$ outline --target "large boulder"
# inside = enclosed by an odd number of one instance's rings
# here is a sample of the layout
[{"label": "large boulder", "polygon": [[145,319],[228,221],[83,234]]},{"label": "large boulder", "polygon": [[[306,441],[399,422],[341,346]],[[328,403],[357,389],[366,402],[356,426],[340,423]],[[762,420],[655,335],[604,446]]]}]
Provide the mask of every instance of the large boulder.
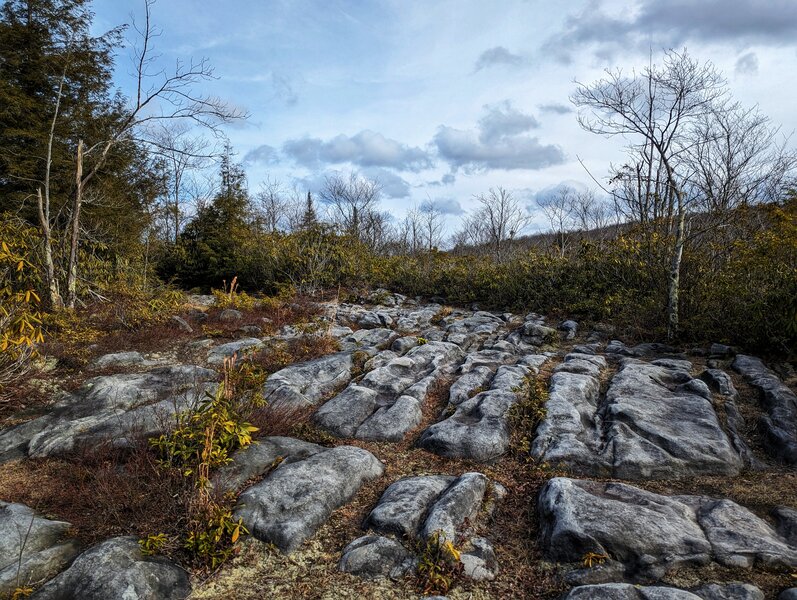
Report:
[{"label": "large boulder", "polygon": [[606,584],[587,585],[574,588],[564,596],[562,600],[764,600],[764,594],[757,588],[748,584],[733,583],[729,584],[712,584],[690,591],[670,587],[658,586],[649,586],[645,587],[624,583],[610,583]]},{"label": "large boulder", "polygon": [[623,484],[553,478],[540,491],[538,502],[542,548],[551,560],[568,563],[580,562],[587,553],[600,554],[623,564],[628,578],[660,578],[669,570],[685,565],[704,565],[714,561],[726,566],[749,568],[755,565],[790,568],[797,565],[797,548],[789,545],[771,526],[748,510],[730,501],[696,496],[664,496]]},{"label": "large boulder", "polygon": [[326,403],[314,414],[313,421],[336,436],[385,441],[399,441],[414,427],[420,423],[422,416],[421,407],[432,385],[454,369],[463,357],[462,350],[456,345],[444,342],[430,342],[413,348],[403,356],[394,358],[383,365],[369,372],[358,382],[349,386],[341,393]]},{"label": "large boulder", "polygon": [[604,398],[600,396],[600,377],[607,364],[603,357],[584,354],[570,354],[552,375],[545,418],[539,428],[532,449],[532,455],[539,460],[568,467],[577,473],[629,479],[658,478],[681,478],[699,475],[737,475],[744,465],[740,452],[724,431],[712,405],[710,391],[703,380],[692,378],[688,371],[689,363],[679,360],[658,360],[650,363],[634,359],[622,359],[620,371],[612,379]]},{"label": "large boulder", "polygon": [[787,464],[797,465],[797,395],[757,358],[745,355],[737,355],[732,365],[735,370],[744,376],[744,378],[760,392],[761,400],[765,413],[760,419],[760,428],[766,436],[768,453]]},{"label": "large boulder", "polygon": [[349,501],[365,482],[382,475],[384,467],[369,451],[350,446],[339,446],[314,453],[302,459],[283,461],[266,475],[263,480],[249,488],[240,495],[234,517],[241,518],[251,534],[262,541],[272,543],[284,552],[293,552],[326,521],[333,511]]},{"label": "large boulder", "polygon": [[10,596],[16,588],[35,584],[53,577],[66,567],[80,550],[77,541],[67,538],[71,523],[49,520],[23,505],[0,501],[0,597]]},{"label": "large boulder", "polygon": [[36,600],[106,600],[125,599],[146,600],[183,600],[190,592],[189,576],[183,569],[165,558],[144,556],[136,539],[132,537],[117,537],[105,541],[91,548],[79,556],[68,569],[50,581],[30,597]]},{"label": "large boulder", "polygon": [[79,445],[97,445],[109,443],[115,446],[130,445],[132,436],[150,436],[159,432],[172,421],[175,413],[186,409],[216,388],[213,381],[219,377],[215,371],[192,365],[171,365],[153,369],[144,373],[124,374],[95,377],[86,381],[77,391],[62,398],[48,414],[10,429],[0,432],[0,461],[22,456],[41,457],[62,454],[73,450]]}]

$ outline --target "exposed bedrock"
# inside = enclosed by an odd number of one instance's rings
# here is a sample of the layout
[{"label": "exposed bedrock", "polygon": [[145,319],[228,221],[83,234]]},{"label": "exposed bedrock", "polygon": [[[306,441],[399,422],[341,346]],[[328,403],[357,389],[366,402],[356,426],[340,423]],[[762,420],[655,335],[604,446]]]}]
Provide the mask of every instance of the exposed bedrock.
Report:
[{"label": "exposed bedrock", "polygon": [[367,373],[360,381],[351,384],[342,392],[324,404],[314,415],[313,419],[319,425],[336,436],[385,441],[400,441],[406,433],[420,423],[422,416],[421,407],[433,385],[454,370],[464,357],[464,353],[457,345],[445,342],[429,342],[410,349],[404,356],[395,358]]},{"label": "exposed bedrock", "polygon": [[621,360],[621,368],[612,379],[604,397],[600,393],[600,378],[607,365],[602,356],[571,353],[555,370],[551,379],[545,419],[539,428],[532,449],[534,458],[553,464],[561,464],[579,473],[630,479],[657,478],[680,478],[703,474],[734,475],[739,473],[744,464],[739,452],[721,426],[711,401],[711,392],[705,383],[689,374],[690,363],[681,360],[661,359],[650,362],[626,358]]},{"label": "exposed bedrock", "polygon": [[0,598],[10,597],[17,587],[23,587],[49,579],[64,569],[78,553],[80,545],[74,540],[67,537],[71,527],[70,523],[47,519],[24,505],[4,502],[0,501]]},{"label": "exposed bedrock", "polygon": [[765,436],[769,453],[776,458],[790,465],[797,465],[797,395],[757,358],[745,355],[737,355],[732,366],[738,372],[753,386],[759,391],[763,408],[765,412],[760,418],[759,425]]},{"label": "exposed bedrock", "polygon": [[384,467],[369,451],[349,446],[323,448],[288,438],[264,438],[259,449],[251,446],[235,458],[235,467],[220,476],[222,482],[228,475],[227,484],[233,487],[245,477],[266,474],[262,480],[247,489],[240,495],[234,517],[241,518],[251,534],[262,541],[272,543],[284,552],[293,552],[326,521],[333,511],[349,501],[365,482],[382,475]]},{"label": "exposed bedrock", "polygon": [[418,542],[434,538],[441,543],[447,541],[462,549],[460,557],[466,576],[477,580],[494,578],[498,568],[492,546],[488,540],[474,535],[473,529],[485,510],[487,497],[500,496],[497,488],[481,473],[472,472],[458,476],[437,475],[408,477],[395,482],[388,487],[364,523],[364,528],[377,533],[358,538],[345,548],[339,566],[340,570],[368,578],[381,576],[398,577],[414,569],[417,562],[414,550]]},{"label": "exposed bedrock", "polygon": [[591,552],[622,565],[621,577],[633,580],[657,580],[669,571],[684,565],[705,565],[713,561],[727,567],[785,569],[797,567],[797,547],[793,546],[766,522],[745,508],[731,501],[700,496],[666,496],[653,493],[625,484],[554,478],[545,485],[539,494],[538,505],[542,548],[547,557],[557,562],[576,563]]},{"label": "exposed bedrock", "polygon": [[[495,460],[508,450],[510,435],[507,412],[517,402],[519,395],[527,390],[529,376],[537,374],[540,366],[549,358],[542,355],[529,355],[512,365],[500,365],[491,378],[486,374],[485,379],[489,379],[489,388],[465,400],[461,400],[462,388],[468,388],[474,383],[470,380],[464,385],[454,384],[457,395],[452,399],[461,401],[452,404],[455,409],[452,415],[426,429],[418,439],[418,446],[442,456],[467,458],[485,462]],[[461,376],[468,379],[479,366]]]},{"label": "exposed bedrock", "polygon": [[133,537],[118,537],[109,539],[91,548],[76,558],[70,567],[47,583],[30,597],[39,600],[70,600],[74,599],[89,600],[131,599],[142,600],[183,600],[190,592],[189,575],[180,567],[164,557],[142,555],[138,540]]},{"label": "exposed bedrock", "polygon": [[76,391],[60,400],[50,413],[7,430],[0,431],[0,461],[24,456],[41,457],[66,453],[83,444],[90,445],[110,443],[117,447],[130,445],[132,436],[152,436],[172,423],[175,414],[186,409],[216,387],[212,381],[219,377],[215,371],[192,365],[172,365],[157,368],[141,373],[100,376],[88,380]]}]

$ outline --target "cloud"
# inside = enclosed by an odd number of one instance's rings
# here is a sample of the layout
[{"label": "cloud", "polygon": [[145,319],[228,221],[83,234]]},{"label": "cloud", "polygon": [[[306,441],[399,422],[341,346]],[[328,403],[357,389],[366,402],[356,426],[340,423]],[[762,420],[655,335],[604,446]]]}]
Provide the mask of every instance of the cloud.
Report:
[{"label": "cloud", "polygon": [[458,200],[451,198],[438,198],[427,202],[426,202],[443,214],[450,215],[461,215],[465,212]]},{"label": "cloud", "polygon": [[528,131],[539,126],[536,119],[513,108],[509,101],[497,105],[485,106],[486,114],[480,119],[476,130],[462,130],[443,125],[439,126],[433,140],[440,156],[450,164],[453,172],[460,168],[469,173],[483,171],[490,169],[539,169],[549,166],[563,163],[565,159],[562,149],[558,146],[541,144],[538,138],[527,135]]},{"label": "cloud", "polygon": [[539,110],[544,113],[561,115],[568,114],[574,112],[572,107],[564,104],[556,103],[550,103],[548,104],[543,104],[538,106]]},{"label": "cloud", "polygon": [[243,159],[243,163],[247,165],[255,164],[259,163],[264,164],[275,164],[279,162],[277,150],[269,145],[261,145],[247,152]]},{"label": "cloud", "polygon": [[410,147],[395,140],[385,138],[382,134],[368,130],[364,130],[351,137],[341,134],[327,141],[316,138],[307,137],[285,141],[282,151],[300,165],[314,169],[326,164],[350,163],[362,167],[388,167],[403,171],[419,171],[433,166],[431,159],[425,151],[417,147]]},{"label": "cloud", "polygon": [[539,127],[539,123],[532,115],[524,114],[513,107],[510,102],[507,100],[497,105],[485,105],[486,115],[479,120],[480,140],[487,145],[504,137],[519,134]]},{"label": "cloud", "polygon": [[515,66],[519,66],[524,63],[524,59],[519,55],[511,53],[508,49],[502,46],[497,46],[486,50],[479,56],[474,65],[474,71],[479,71],[486,68],[500,65]]},{"label": "cloud", "polygon": [[740,56],[737,60],[735,66],[735,73],[743,75],[753,75],[757,73],[759,64],[757,56],[755,52],[749,52]]},{"label": "cloud", "polygon": [[389,198],[405,198],[410,196],[410,184],[401,177],[395,173],[386,169],[377,167],[366,168],[361,170],[362,175],[379,183],[383,194]]},{"label": "cloud", "polygon": [[582,11],[568,15],[562,31],[555,33],[543,44],[542,51],[564,62],[570,62],[575,51],[589,46],[599,58],[607,59],[630,48],[647,51],[651,46],[678,47],[691,42],[730,44],[743,47],[755,44],[771,46],[792,45],[797,34],[797,3],[792,0],[735,0],[731,3],[726,0],[641,0],[631,11],[626,6],[620,14],[609,14],[602,0],[591,0]]}]

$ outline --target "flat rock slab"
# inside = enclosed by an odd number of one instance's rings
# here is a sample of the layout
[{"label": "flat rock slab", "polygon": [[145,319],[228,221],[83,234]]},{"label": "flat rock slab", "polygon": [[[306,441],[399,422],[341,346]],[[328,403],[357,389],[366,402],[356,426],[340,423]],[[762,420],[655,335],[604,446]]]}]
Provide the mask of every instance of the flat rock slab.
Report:
[{"label": "flat rock slab", "polygon": [[133,537],[117,537],[105,541],[91,548],[76,558],[68,569],[50,581],[30,597],[37,600],[114,600],[118,599],[153,600],[182,600],[188,596],[190,589],[188,574],[177,565],[162,557],[148,557],[142,555],[137,539]]},{"label": "flat rock slab", "polygon": [[350,381],[352,375],[353,361],[351,352],[339,352],[316,359],[291,365],[272,374],[263,386],[263,395],[271,406],[292,406],[297,408],[316,405],[329,394],[339,389]]},{"label": "flat rock slab", "polygon": [[313,421],[336,436],[383,441],[401,441],[408,431],[419,424],[422,418],[421,407],[432,385],[454,369],[465,358],[462,350],[456,345],[444,342],[431,342],[411,348],[404,356],[394,358],[369,372],[359,381],[350,385],[342,392],[327,402],[314,414]]},{"label": "flat rock slab", "polygon": [[540,491],[538,502],[542,548],[551,560],[569,563],[578,562],[591,551],[623,564],[626,578],[659,579],[668,571],[683,565],[704,565],[714,561],[725,566],[747,568],[758,566],[777,569],[797,567],[797,548],[788,544],[771,526],[748,510],[730,501],[697,496],[664,496],[624,484],[553,478]]},{"label": "flat rock slab", "polygon": [[350,500],[365,482],[382,475],[385,466],[368,451],[350,446],[341,446],[333,448],[326,448],[301,459],[294,454],[295,460],[285,460],[267,474],[263,480],[249,488],[239,496],[239,504],[235,511],[235,518],[241,518],[251,534],[262,541],[272,543],[284,552],[293,552],[328,519],[332,512]]},{"label": "flat rock slab", "polygon": [[613,378],[604,397],[600,397],[600,375],[607,366],[604,357],[571,353],[552,375],[544,422],[539,426],[531,453],[536,459],[555,465],[563,465],[581,474],[630,479],[662,478],[671,479],[703,475],[737,475],[744,465],[740,452],[722,428],[711,401],[711,392],[702,380],[690,377],[687,361],[665,359],[649,362],[633,359],[622,359],[620,369]]},{"label": "flat rock slab", "polygon": [[186,409],[213,389],[218,375],[215,371],[192,365],[172,365],[156,368],[143,373],[101,376],[87,380],[77,391],[64,397],[48,414],[10,429],[0,432],[0,461],[27,456],[42,457],[66,453],[73,450],[80,444],[99,445],[107,442],[119,447],[130,444],[129,436],[150,436],[159,432],[171,422],[175,413]]},{"label": "flat rock slab", "polygon": [[765,414],[760,419],[760,427],[765,435],[768,451],[771,455],[789,465],[797,465],[797,395],[757,358],[745,355],[737,355],[732,365],[733,369],[742,374],[747,381],[759,390]]},{"label": "flat rock slab", "polygon": [[[456,404],[454,413],[446,419],[432,425],[423,432],[418,441],[418,446],[439,455],[449,457],[466,458],[483,462],[495,460],[509,449],[510,434],[506,414],[526,388],[526,377],[536,373],[540,365],[548,358],[540,355],[532,355],[523,358],[518,364],[500,366],[490,380],[489,389]],[[466,373],[462,377],[469,377],[471,373]],[[470,386],[472,382],[468,382],[464,387]]]},{"label": "flat rock slab", "polygon": [[713,584],[689,591],[671,587],[657,586],[642,587],[625,583],[609,583],[611,584],[588,585],[575,588],[563,597],[563,600],[764,600],[764,593],[754,586],[747,584],[734,583],[721,585]]},{"label": "flat rock slab", "polygon": [[74,540],[67,539],[71,524],[66,522],[50,520],[36,513],[27,506],[0,501],[0,597],[11,596],[17,585],[22,586],[33,584],[49,579],[62,571],[79,552],[79,544]]}]

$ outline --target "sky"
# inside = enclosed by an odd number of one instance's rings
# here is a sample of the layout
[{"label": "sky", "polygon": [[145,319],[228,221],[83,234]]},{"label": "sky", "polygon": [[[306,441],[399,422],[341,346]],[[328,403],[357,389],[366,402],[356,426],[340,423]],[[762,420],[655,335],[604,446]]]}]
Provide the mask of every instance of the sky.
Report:
[{"label": "sky", "polygon": [[[669,48],[684,49],[701,61],[711,61],[724,73],[733,96],[747,106],[757,105],[788,136],[797,128],[797,78],[797,0],[561,0],[241,0],[159,0],[152,8],[152,21],[162,32],[154,41],[159,63],[169,70],[178,59],[208,58],[217,77],[202,88],[251,114],[245,122],[228,127],[226,133],[246,171],[250,190],[256,192],[266,177],[316,192],[327,174],[356,172],[379,181],[383,189],[382,207],[398,218],[422,201],[434,201],[446,214],[448,231],[478,203],[473,197],[499,185],[509,189],[535,215],[530,231],[546,229],[546,222],[533,201],[561,185],[597,189],[592,177],[605,182],[611,164],[622,164],[624,139],[606,139],[581,130],[569,98],[578,83],[598,80],[606,69],[640,70]],[[94,0],[95,32],[143,18],[144,0]],[[118,53],[115,80],[123,92],[132,92],[130,48],[136,33],[128,29],[129,46]]]}]

